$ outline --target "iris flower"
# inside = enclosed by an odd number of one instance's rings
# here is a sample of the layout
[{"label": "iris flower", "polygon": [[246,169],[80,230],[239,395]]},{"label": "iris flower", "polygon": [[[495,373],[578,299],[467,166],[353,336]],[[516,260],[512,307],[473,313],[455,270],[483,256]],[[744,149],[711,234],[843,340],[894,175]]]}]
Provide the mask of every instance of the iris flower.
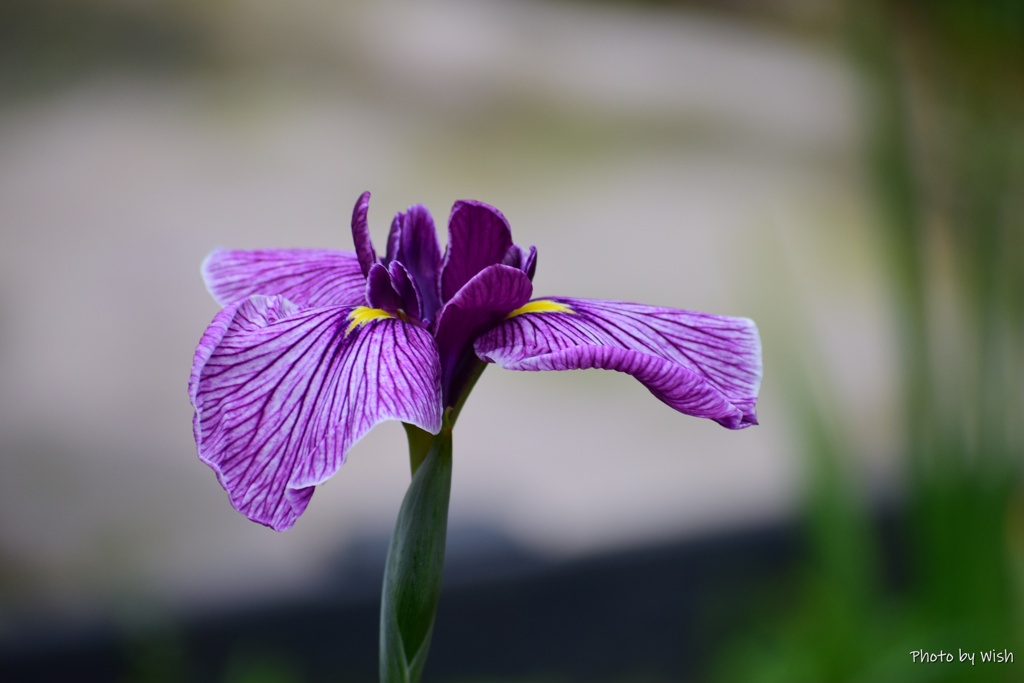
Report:
[{"label": "iris flower", "polygon": [[480,202],[458,201],[449,217],[447,249],[442,253],[431,214],[422,206],[413,206],[393,219],[384,257],[376,255],[366,221],[370,193],[362,194],[351,218],[355,252],[309,249],[240,251],[219,249],[208,256],[201,269],[208,289],[222,308],[203,335],[194,358],[189,390],[194,410],[194,433],[200,458],[214,470],[232,505],[252,520],[280,531],[291,527],[307,506],[315,488],[339,470],[349,449],[378,422],[395,419],[437,435],[445,408],[458,409],[487,362],[515,370],[565,370],[597,368],[627,373],[641,382],[662,402],[682,413],[713,420],[732,430],[756,424],[755,405],[761,377],[760,337],[752,320],[622,302],[558,297],[532,298],[537,250],[513,244],[509,223],[499,210]]}]

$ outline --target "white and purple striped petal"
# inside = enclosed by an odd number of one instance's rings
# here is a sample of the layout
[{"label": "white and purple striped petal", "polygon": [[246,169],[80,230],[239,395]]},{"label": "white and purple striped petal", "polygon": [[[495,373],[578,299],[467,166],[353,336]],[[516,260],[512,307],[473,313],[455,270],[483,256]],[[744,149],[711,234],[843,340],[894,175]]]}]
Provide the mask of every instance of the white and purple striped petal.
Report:
[{"label": "white and purple striped petal", "polygon": [[343,464],[347,450],[378,422],[396,418],[436,434],[441,425],[440,368],[435,343],[427,331],[373,309],[340,306],[303,310],[281,297],[254,296],[229,305],[216,316],[197,347],[189,389],[195,411],[194,430],[200,458],[214,469],[233,506],[251,519],[281,531],[291,526],[307,506],[314,487],[329,478]]},{"label": "white and purple striped petal", "polygon": [[292,249],[236,250],[218,249],[207,256],[202,265],[201,272],[208,289],[216,301],[223,306],[255,294],[268,296],[279,295],[303,307],[334,306],[353,306],[365,304],[365,278],[354,253],[322,249]]},{"label": "white and purple striped petal", "polygon": [[596,368],[620,371],[634,376],[661,400],[678,411],[711,419],[733,430],[757,424],[755,405],[762,373],[760,337],[752,320],[610,301],[558,298],[529,303],[498,327],[480,337],[473,346],[480,359],[514,370],[562,370]]}]

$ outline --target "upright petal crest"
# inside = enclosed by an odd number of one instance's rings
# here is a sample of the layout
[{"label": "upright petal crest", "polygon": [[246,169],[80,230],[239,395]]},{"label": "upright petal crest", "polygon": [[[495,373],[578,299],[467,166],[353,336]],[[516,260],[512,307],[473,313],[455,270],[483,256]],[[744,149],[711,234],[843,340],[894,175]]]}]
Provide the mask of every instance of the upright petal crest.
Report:
[{"label": "upright petal crest", "polygon": [[442,257],[434,222],[430,213],[423,205],[415,205],[396,215],[389,235],[387,260],[400,262],[408,272],[416,286],[422,306],[421,314],[424,319],[434,321],[441,305],[440,274]]},{"label": "upright petal crest", "polygon": [[399,419],[435,433],[440,429],[440,368],[434,341],[425,330],[392,317],[369,319],[347,333],[352,307],[329,307],[302,311],[281,297],[254,296],[229,305],[216,316],[196,350],[189,392],[195,410],[194,427],[200,458],[215,471],[233,506],[251,519],[281,531],[291,526],[308,504],[314,486],[328,479],[343,464],[347,450],[377,423],[389,419]]},{"label": "upright petal crest", "polygon": [[378,260],[371,240],[368,223],[368,208],[370,197],[370,192],[365,192],[360,195],[354,207],[351,225],[355,250],[363,276],[368,277],[370,269]]},{"label": "upright petal crest", "polygon": [[369,306],[385,310],[393,314],[404,306],[401,297],[393,286],[392,279],[389,269],[380,264],[374,264],[369,273],[366,284],[366,300]]},{"label": "upright petal crest", "polygon": [[502,263],[522,270],[532,281],[536,268],[537,251],[536,247],[531,245],[528,249],[524,248],[516,244],[512,244],[509,248],[504,257]]},{"label": "upright petal crest", "polygon": [[484,203],[472,201],[458,201],[453,207],[449,221],[449,239],[441,271],[441,287],[442,301],[446,301],[452,297],[474,276],[488,266],[501,263],[512,244],[511,230],[507,221],[500,211]]},{"label": "upright petal crest", "polygon": [[476,341],[475,350],[480,358],[516,370],[561,370],[595,368],[615,370],[634,376],[667,405],[685,413],[714,420],[729,428],[738,429],[757,423],[755,405],[762,373],[760,337],[752,320],[610,301],[558,298],[547,300],[551,305],[528,307]]},{"label": "upright petal crest", "polygon": [[394,289],[398,294],[402,302],[404,310],[411,318],[419,320],[423,318],[423,300],[416,283],[403,264],[397,261],[389,263],[388,269]]}]

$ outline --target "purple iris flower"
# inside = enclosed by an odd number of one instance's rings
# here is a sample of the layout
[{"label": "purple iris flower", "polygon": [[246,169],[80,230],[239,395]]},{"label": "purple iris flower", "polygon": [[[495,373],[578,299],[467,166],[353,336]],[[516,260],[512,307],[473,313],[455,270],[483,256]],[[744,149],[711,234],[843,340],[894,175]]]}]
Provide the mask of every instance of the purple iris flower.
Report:
[{"label": "purple iris flower", "polygon": [[631,374],[663,402],[682,413],[711,419],[732,430],[756,424],[755,406],[762,370],[759,334],[752,320],[620,302],[569,298],[531,298],[537,248],[514,245],[508,221],[497,209],[476,201],[457,201],[450,214],[448,247],[442,256],[432,216],[423,206],[413,206],[393,219],[384,258],[376,256],[366,221],[370,193],[361,195],[351,219],[356,253],[326,250],[216,250],[201,268],[208,289],[223,307],[200,339],[188,388],[195,411],[194,432],[200,458],[214,470],[234,507],[252,520],[279,530],[290,528],[309,503],[314,487],[336,473],[351,446],[377,423],[395,418],[437,435],[445,408],[458,405],[487,361],[514,370],[609,369]]}]

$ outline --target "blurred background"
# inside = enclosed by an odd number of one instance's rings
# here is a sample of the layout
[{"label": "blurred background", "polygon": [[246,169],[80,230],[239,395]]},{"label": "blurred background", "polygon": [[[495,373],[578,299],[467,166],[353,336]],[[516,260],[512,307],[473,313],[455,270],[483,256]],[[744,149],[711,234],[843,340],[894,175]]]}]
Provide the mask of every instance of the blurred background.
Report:
[{"label": "blurred background", "polygon": [[[517,243],[539,246],[536,294],[616,299],[750,317],[761,327],[766,365],[757,427],[738,433],[676,414],[618,373],[484,373],[456,431],[448,571],[427,681],[1020,681],[1022,663],[981,663],[981,652],[1024,654],[1024,300],[1024,5],[1013,0],[856,1],[423,2],[6,0],[0,7],[0,673],[3,680],[234,681],[374,680],[379,585],[386,546],[409,475],[401,426],[383,424],[357,445],[293,530],[277,535],[234,512],[211,472],[196,458],[186,387],[194,346],[217,309],[198,276],[201,260],[214,247],[351,247],[348,219],[358,193],[371,190],[370,227],[382,246],[392,214],[416,202],[429,206],[442,229],[453,200],[472,197],[495,205],[509,217]],[[977,663],[914,663],[913,650],[977,653]]]}]

